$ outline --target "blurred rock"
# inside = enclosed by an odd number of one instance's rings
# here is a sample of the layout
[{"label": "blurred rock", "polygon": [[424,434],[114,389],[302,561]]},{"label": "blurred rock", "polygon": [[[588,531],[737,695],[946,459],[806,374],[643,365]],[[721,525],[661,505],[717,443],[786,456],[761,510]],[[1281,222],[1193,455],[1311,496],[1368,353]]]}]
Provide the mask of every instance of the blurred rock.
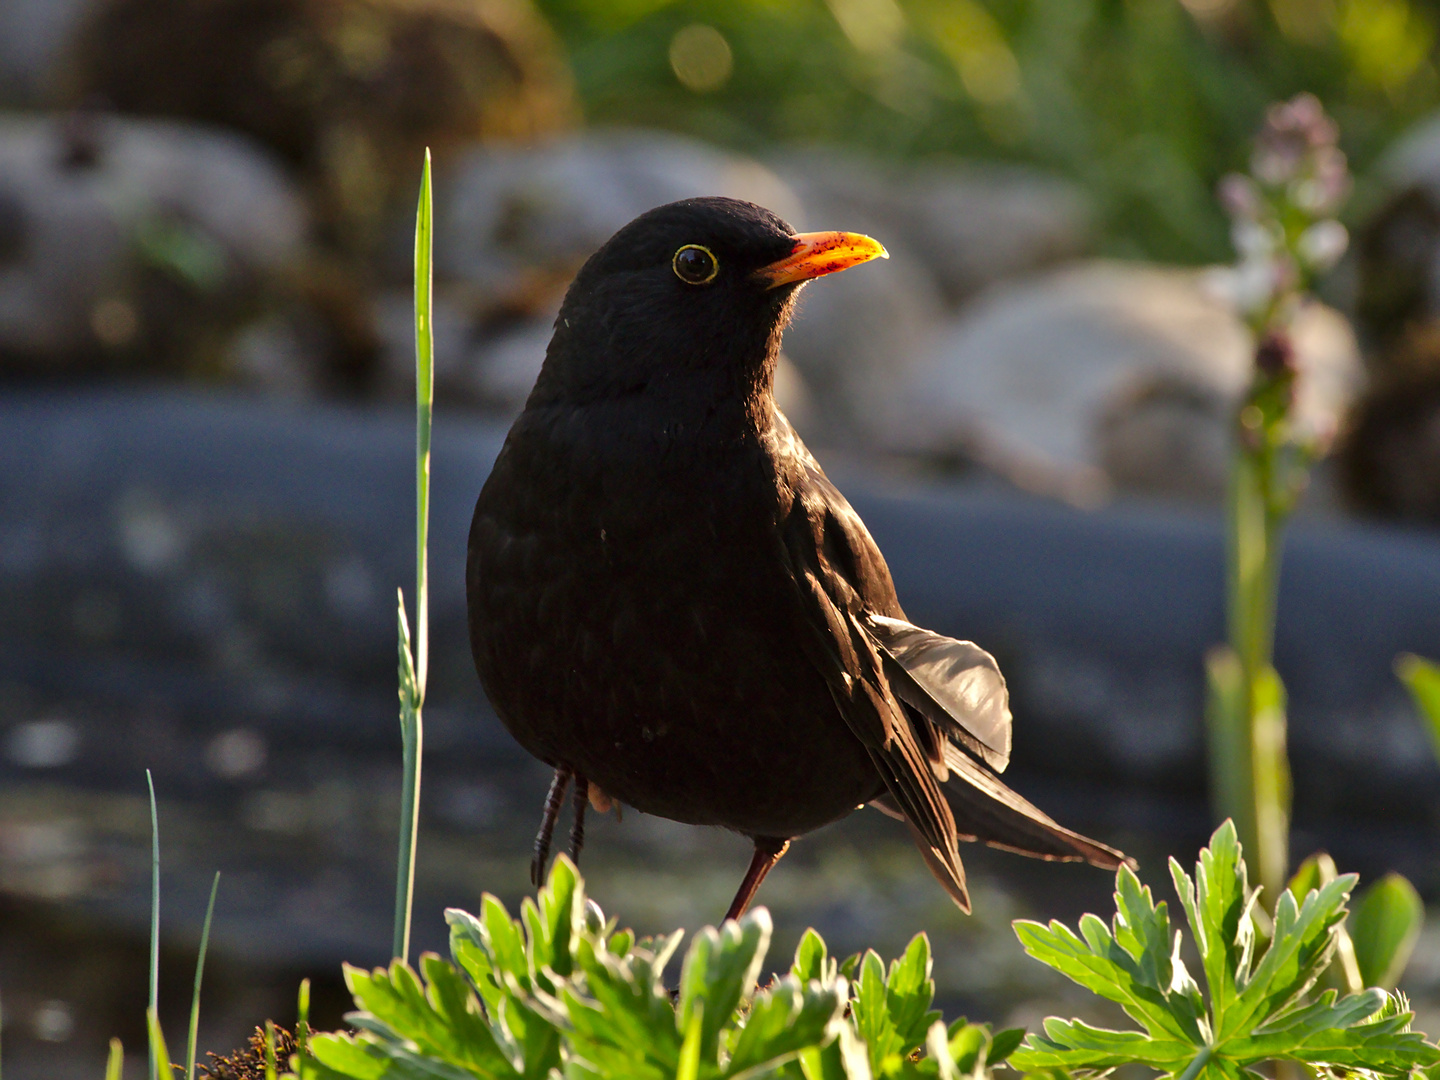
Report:
[{"label": "blurred rock", "polygon": [[[873,445],[884,441],[884,434],[907,421],[896,409],[895,387],[902,385],[933,347],[933,338],[947,314],[942,296],[923,265],[902,248],[894,248],[888,261],[872,263],[804,286],[793,323],[785,335],[785,349],[813,394],[819,426],[805,435],[826,444]],[[836,218],[833,228],[863,232],[847,219]]]},{"label": "blurred rock", "polygon": [[1080,253],[1088,237],[1086,207],[1075,187],[1032,171],[1015,168],[927,164],[888,167],[867,158],[833,149],[813,148],[789,151],[772,162],[794,189],[805,207],[796,228],[858,230],[883,241],[891,260],[808,287],[785,346],[811,388],[823,423],[813,436],[832,443],[876,443],[909,419],[893,391],[930,352],[947,307],[958,305],[987,286]]},{"label": "blurred rock", "polygon": [[277,165],[262,150],[238,136],[182,125],[80,113],[54,118],[0,117],[0,370],[45,375],[88,370],[148,369],[212,373],[223,368],[225,339],[260,303],[267,290],[303,257],[308,223],[302,199]]},{"label": "blurred rock", "polygon": [[1349,419],[1338,457],[1340,487],[1349,504],[1364,514],[1418,523],[1440,524],[1440,116],[1436,116],[1397,141],[1382,162],[1377,174],[1390,193],[1357,231],[1353,265],[1355,318],[1365,350],[1368,386]]},{"label": "blurred rock", "polygon": [[102,100],[122,112],[177,117],[226,126],[246,132],[301,169],[312,185],[327,238],[349,254],[370,252],[395,201],[412,203],[424,147],[445,150],[485,137],[527,137],[568,125],[575,117],[568,75],[548,28],[527,0],[140,0],[101,0],[77,38],[66,81],[72,101]]},{"label": "blurred rock", "polygon": [[473,306],[482,313],[533,314],[558,307],[557,298],[584,259],[633,218],[658,205],[694,196],[723,195],[759,203],[789,220],[799,216],[800,206],[793,192],[768,169],[754,161],[684,137],[651,131],[598,129],[529,146],[495,145],[479,148],[453,162],[436,180],[436,272],[471,289]]},{"label": "blurred rock", "polygon": [[[475,324],[471,383],[481,398],[518,403],[533,381],[559,300],[578,265],[616,230],[654,205],[697,195],[728,195],[765,205],[801,229],[842,229],[872,233],[889,247],[892,259],[806,288],[785,349],[805,387],[808,436],[823,442],[871,443],[904,418],[889,410],[907,368],[930,351],[933,334],[949,306],[991,282],[1079,251],[1087,235],[1083,204],[1071,187],[1024,171],[938,167],[888,171],[870,162],[825,150],[791,152],[775,160],[775,169],[682,137],[646,131],[597,130],[527,148],[485,147],[458,161],[442,175],[437,192],[437,271],[461,297]],[[398,278],[408,266],[398,231],[391,274]]]},{"label": "blurred rock", "polygon": [[1373,370],[1380,376],[1387,359],[1412,329],[1440,316],[1440,113],[1419,124],[1393,143],[1375,170],[1375,181],[1385,197],[1357,230],[1354,264],[1356,320]]},{"label": "blurred rock", "polygon": [[[1021,485],[1083,503],[1101,499],[1110,488],[1213,500],[1223,488],[1230,423],[1236,403],[1248,384],[1252,362],[1250,333],[1232,311],[1205,287],[1202,273],[1097,261],[987,294],[953,321],[923,369],[903,389],[903,414],[914,418],[889,436],[889,445],[932,456],[960,454],[1003,473]],[[1360,361],[1347,322],[1332,310],[1313,304],[1299,315],[1294,333],[1301,370],[1296,410],[1301,427],[1321,437],[1333,433],[1360,380]]]},{"label": "blurred rock", "polygon": [[1344,494],[1353,507],[1372,516],[1440,526],[1440,321],[1413,329],[1401,343],[1385,354],[1369,388],[1354,410],[1339,449],[1340,478]]},{"label": "blurred rock", "polygon": [[793,150],[773,160],[777,173],[793,186],[807,210],[804,228],[866,231],[884,242],[896,259],[900,251],[922,263],[949,306],[959,305],[988,286],[1080,255],[1090,240],[1089,211],[1082,193],[1071,183],[1028,169],[998,165],[926,163],[888,166],[865,157],[827,148]]},{"label": "blurred rock", "polygon": [[47,104],[57,88],[53,85],[57,69],[76,27],[95,4],[97,0],[5,0],[0,5],[0,105],[33,107]]}]

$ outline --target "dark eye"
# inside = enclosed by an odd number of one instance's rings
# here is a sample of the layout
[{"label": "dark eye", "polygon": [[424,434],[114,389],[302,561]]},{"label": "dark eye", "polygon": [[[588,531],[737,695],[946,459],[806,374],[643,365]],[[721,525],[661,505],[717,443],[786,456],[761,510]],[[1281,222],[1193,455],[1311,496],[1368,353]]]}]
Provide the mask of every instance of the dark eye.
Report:
[{"label": "dark eye", "polygon": [[693,244],[681,247],[673,257],[672,264],[675,274],[684,282],[695,285],[705,284],[714,279],[718,272],[718,262],[710,250],[702,246]]}]

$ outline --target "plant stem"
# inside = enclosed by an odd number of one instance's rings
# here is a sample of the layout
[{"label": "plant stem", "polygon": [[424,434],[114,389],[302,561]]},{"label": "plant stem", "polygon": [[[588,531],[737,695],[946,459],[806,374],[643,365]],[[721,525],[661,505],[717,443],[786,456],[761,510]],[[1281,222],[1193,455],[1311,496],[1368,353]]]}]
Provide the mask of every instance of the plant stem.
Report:
[{"label": "plant stem", "polygon": [[1207,1064],[1213,1055],[1214,1047],[1207,1043],[1191,1061],[1178,1080],[1195,1080]]},{"label": "plant stem", "polygon": [[416,394],[416,604],[415,640],[412,648],[402,592],[399,599],[400,683],[403,769],[395,913],[392,956],[407,961],[411,927],[423,749],[423,705],[428,667],[428,537],[432,414],[433,408],[432,244],[433,218],[430,156],[427,149],[417,210],[415,253]]},{"label": "plant stem", "polygon": [[1232,818],[1263,890],[1264,904],[1273,911],[1287,875],[1290,784],[1286,750],[1285,693],[1273,666],[1275,616],[1283,529],[1292,501],[1287,484],[1284,413],[1287,388],[1262,373],[1240,414],[1240,441],[1233,460],[1228,495],[1227,548],[1227,612],[1229,653],[1211,654],[1210,674],[1213,788],[1218,816]]}]

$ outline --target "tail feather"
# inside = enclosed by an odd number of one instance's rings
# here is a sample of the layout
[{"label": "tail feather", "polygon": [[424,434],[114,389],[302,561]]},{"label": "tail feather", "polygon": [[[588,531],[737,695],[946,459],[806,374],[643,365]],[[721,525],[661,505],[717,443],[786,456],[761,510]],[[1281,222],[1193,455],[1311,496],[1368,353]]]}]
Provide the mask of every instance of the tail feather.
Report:
[{"label": "tail feather", "polygon": [[948,851],[931,843],[909,819],[888,794],[871,801],[871,805],[885,814],[905,823],[916,847],[932,874],[962,911],[967,914],[971,913],[965,870],[957,851],[952,848]]},{"label": "tail feather", "polygon": [[972,913],[963,864],[957,853],[944,851],[928,843],[915,827],[910,826],[910,831],[916,847],[933,875],[960,909],[967,914]]},{"label": "tail feather", "polygon": [[1102,868],[1116,869],[1123,864],[1135,867],[1135,862],[1117,850],[1065,828],[998,780],[995,776],[957,747],[947,746],[945,757],[954,782],[946,788],[961,838],[1047,860],[1085,861]]}]

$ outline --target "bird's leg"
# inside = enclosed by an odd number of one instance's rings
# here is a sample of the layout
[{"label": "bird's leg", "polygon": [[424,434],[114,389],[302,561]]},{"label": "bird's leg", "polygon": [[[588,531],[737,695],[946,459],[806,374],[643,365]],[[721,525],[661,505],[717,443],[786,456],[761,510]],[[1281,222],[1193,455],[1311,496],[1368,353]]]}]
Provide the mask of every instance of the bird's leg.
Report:
[{"label": "bird's leg", "polygon": [[790,840],[757,836],[754,840],[755,850],[750,865],[725,918],[729,920],[737,920],[743,915],[764,879],[790,846]]},{"label": "bird's leg", "polygon": [[540,829],[536,837],[531,869],[531,881],[537,888],[542,884],[549,856],[553,831],[573,773],[569,766],[561,765],[556,768],[544,807]]},{"label": "bird's leg", "polygon": [[584,842],[584,833],[585,817],[589,802],[590,786],[588,780],[584,776],[575,774],[575,786],[572,798],[574,810],[574,817],[570,837],[570,858],[578,865],[580,855]]}]

